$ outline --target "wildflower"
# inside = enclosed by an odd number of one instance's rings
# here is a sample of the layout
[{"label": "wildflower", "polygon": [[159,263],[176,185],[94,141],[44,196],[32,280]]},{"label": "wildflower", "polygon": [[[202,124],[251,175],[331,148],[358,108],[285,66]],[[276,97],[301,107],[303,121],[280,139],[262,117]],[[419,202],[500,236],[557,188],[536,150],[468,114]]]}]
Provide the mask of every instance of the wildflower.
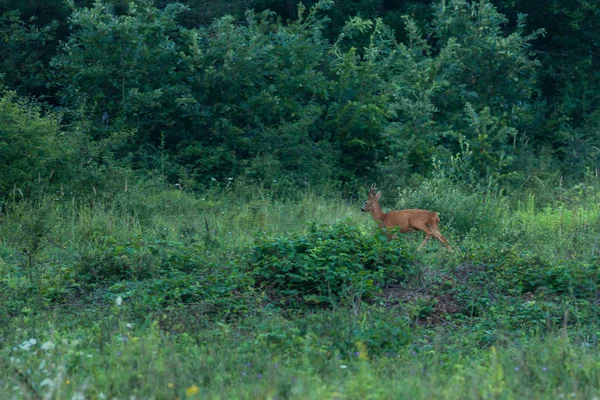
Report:
[{"label": "wildflower", "polygon": [[368,360],[368,356],[367,347],[361,342],[357,342],[356,345],[359,351],[356,352],[355,355],[357,357],[361,360]]},{"label": "wildflower", "polygon": [[116,356],[119,357],[122,355],[122,351],[120,351],[116,353]]},{"label": "wildflower", "polygon": [[68,378],[65,382],[66,385],[70,385],[71,382]]},{"label": "wildflower", "polygon": [[115,303],[117,306],[121,306],[122,304],[122,300],[123,300],[121,296],[118,296],[115,301]]},{"label": "wildflower", "polygon": [[37,343],[37,340],[33,338],[32,338],[28,340],[19,345],[19,347],[23,350],[28,350],[32,347]]},{"label": "wildflower", "polygon": [[189,397],[194,395],[200,392],[198,386],[194,385],[192,385],[186,389],[186,396]]},{"label": "wildflower", "polygon": [[578,365],[581,369],[583,366],[580,362]]},{"label": "wildflower", "polygon": [[242,376],[246,376],[248,374],[244,371],[242,371],[241,374]]},{"label": "wildflower", "polygon": [[174,384],[170,382],[169,381],[168,386],[169,388],[173,388],[174,386]]},{"label": "wildflower", "polygon": [[260,373],[258,373],[257,376],[258,379],[260,379],[264,376]]},{"label": "wildflower", "polygon": [[345,365],[341,365],[340,368],[345,369],[348,367]]},{"label": "wildflower", "polygon": [[55,348],[55,344],[54,343],[50,341],[46,341],[41,345],[41,349],[44,350],[49,351],[47,350],[52,350]]},{"label": "wildflower", "polygon": [[515,371],[519,371],[519,367],[518,366],[514,368]]},{"label": "wildflower", "polygon": [[278,363],[274,363],[273,365],[276,369],[277,367],[278,369],[279,365]]},{"label": "wildflower", "polygon": [[41,387],[46,386],[54,387],[54,381],[48,378],[45,378],[40,384]]},{"label": "wildflower", "polygon": [[126,323],[126,327],[131,329],[133,325],[130,323]]},{"label": "wildflower", "polygon": [[543,371],[547,371],[547,367],[543,367],[542,369]]}]

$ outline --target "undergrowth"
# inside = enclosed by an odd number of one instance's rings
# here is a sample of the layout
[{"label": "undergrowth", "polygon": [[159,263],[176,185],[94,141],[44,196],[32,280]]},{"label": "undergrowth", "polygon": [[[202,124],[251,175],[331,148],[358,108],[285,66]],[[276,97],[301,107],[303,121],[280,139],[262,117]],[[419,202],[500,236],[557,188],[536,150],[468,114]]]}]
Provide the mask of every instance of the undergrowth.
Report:
[{"label": "undergrowth", "polygon": [[536,194],[515,198],[496,191],[468,186],[438,175],[412,191],[385,193],[388,203],[410,208],[428,208],[440,211],[441,229],[456,251],[452,254],[435,242],[418,253],[419,233],[403,234],[390,242],[369,216],[359,212],[360,201],[308,192],[292,199],[274,198],[264,191],[210,191],[193,195],[180,190],[129,187],[127,192],[95,199],[67,199],[57,193],[18,199],[9,197],[3,206],[0,227],[0,393],[7,398],[345,398],[389,398],[400,392],[408,398],[587,398],[596,397],[600,371],[596,362],[600,324],[596,305],[600,281],[598,183],[591,181],[560,193],[553,201],[538,202]]}]

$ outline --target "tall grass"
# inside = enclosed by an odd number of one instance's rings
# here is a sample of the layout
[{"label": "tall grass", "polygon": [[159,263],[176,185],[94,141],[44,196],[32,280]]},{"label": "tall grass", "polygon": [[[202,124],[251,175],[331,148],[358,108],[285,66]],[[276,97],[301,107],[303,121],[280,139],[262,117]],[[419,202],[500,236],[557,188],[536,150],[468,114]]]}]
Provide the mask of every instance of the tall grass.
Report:
[{"label": "tall grass", "polygon": [[328,224],[352,218],[361,224],[368,222],[368,218],[360,213],[358,204],[336,197],[326,197],[313,192],[306,193],[297,200],[273,200],[268,195],[239,200],[235,194],[212,191],[195,195],[178,190],[142,191],[137,193],[131,190],[107,200],[95,202],[59,199],[55,196],[43,196],[35,200],[27,200],[7,204],[3,222],[0,226],[0,241],[8,245],[28,235],[35,224],[45,223],[44,233],[50,238],[50,245],[58,244],[76,247],[90,245],[102,237],[108,236],[122,238],[138,235],[156,236],[176,240],[186,237],[191,240],[202,240],[208,237],[232,247],[249,246],[256,234],[283,235],[302,232],[307,228],[307,222],[312,221]]},{"label": "tall grass", "polygon": [[332,353],[320,348],[319,338],[313,334],[299,335],[295,322],[288,323],[288,332],[295,340],[295,346],[277,346],[260,339],[268,333],[257,321],[246,321],[236,326],[223,324],[199,331],[194,335],[169,335],[161,332],[157,324],[132,324],[117,316],[110,336],[99,346],[94,334],[96,324],[65,327],[64,322],[49,321],[35,332],[23,328],[5,338],[0,360],[0,391],[4,398],[65,398],[116,399],[135,398],[161,399],[170,398],[257,399],[281,398],[298,399],[386,399],[390,398],[437,399],[525,398],[530,399],[570,398],[575,399],[590,399],[599,394],[600,368],[597,362],[598,349],[558,334],[541,338],[536,336],[488,348],[435,349],[427,350],[410,347],[396,354],[373,355],[358,341],[352,354]]},{"label": "tall grass", "polygon": [[[237,256],[251,248],[257,235],[279,236],[302,235],[312,220],[320,224],[353,223],[367,236],[378,231],[370,215],[359,212],[360,203],[309,191],[289,199],[275,198],[267,192],[246,188],[245,192],[211,190],[193,195],[176,189],[147,189],[134,185],[120,193],[83,199],[67,199],[55,193],[6,203],[0,224],[0,398],[97,398],[303,398],[439,398],[456,399],[565,398],[588,399],[599,395],[600,371],[596,333],[600,327],[594,301],[600,229],[599,185],[595,182],[558,192],[553,201],[539,201],[535,193],[518,202],[499,191],[485,191],[436,178],[413,189],[383,194],[390,208],[428,208],[440,212],[442,230],[457,251],[453,255],[434,242],[418,254],[419,233],[401,236],[415,251],[415,275],[364,306],[346,310],[343,306],[303,312],[282,309],[268,300],[268,294],[237,286],[248,294],[222,293],[223,298],[239,301],[237,316],[208,317],[201,304],[170,302],[169,306],[140,316],[141,304],[159,293],[146,293],[139,282],[125,280],[107,297],[108,288],[95,285],[92,292],[81,289],[75,266],[107,250],[117,260],[136,248],[119,249],[137,238],[176,244],[160,262],[166,262],[179,250],[201,251],[210,255],[227,253],[230,261],[244,264],[234,273],[244,274],[245,260]],[[166,288],[161,281],[178,282],[184,272],[167,270],[146,288]],[[189,277],[203,277],[216,271],[231,272],[230,267],[217,262]],[[138,259],[141,269],[157,263],[149,249]]]}]

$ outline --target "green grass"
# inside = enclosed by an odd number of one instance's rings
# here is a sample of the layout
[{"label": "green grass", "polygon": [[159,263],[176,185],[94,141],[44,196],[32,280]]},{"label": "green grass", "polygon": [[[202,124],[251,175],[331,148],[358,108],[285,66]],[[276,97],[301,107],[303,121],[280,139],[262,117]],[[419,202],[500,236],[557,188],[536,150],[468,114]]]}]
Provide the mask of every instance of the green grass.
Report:
[{"label": "green grass", "polygon": [[[12,347],[0,366],[1,390],[5,397],[36,397],[35,393],[52,398],[72,398],[81,392],[87,398],[172,398],[257,399],[280,398],[303,399],[419,398],[466,399],[493,398],[501,399],[520,398],[538,399],[563,398],[590,399],[599,394],[600,372],[595,344],[572,340],[560,335],[534,336],[487,348],[446,349],[442,348],[421,349],[409,347],[396,354],[373,356],[360,343],[356,344],[356,353],[344,354],[330,353],[321,348],[319,338],[310,334],[295,339],[295,346],[269,346],[262,337],[269,332],[256,329],[265,321],[247,321],[238,325],[221,324],[189,334],[170,335],[160,330],[158,324],[132,325],[117,317],[109,335],[100,342],[97,323],[59,327],[51,321],[37,327],[37,333],[23,329],[15,333],[5,347]],[[288,322],[290,332],[294,331],[294,322]]]},{"label": "green grass", "polygon": [[[364,237],[378,233],[370,215],[359,212],[362,198],[355,202],[309,192],[285,201],[260,190],[209,192],[193,195],[178,190],[131,188],[125,193],[89,199],[67,199],[49,195],[7,204],[0,226],[0,398],[103,399],[108,398],[323,399],[386,398],[499,399],[589,399],[599,395],[600,372],[598,338],[600,331],[596,294],[600,287],[600,268],[597,261],[600,214],[597,185],[571,191],[552,202],[537,204],[534,194],[525,203],[434,180],[413,192],[385,193],[388,203],[404,207],[424,207],[441,211],[441,230],[457,251],[451,254],[433,240],[422,253],[416,251],[421,234],[402,235],[396,243],[415,255],[404,280],[387,282],[376,295],[364,299],[359,296],[330,304],[305,304],[303,308],[286,309],[271,286],[254,284],[250,255],[257,237],[305,240],[310,221],[325,225],[350,224]],[[332,249],[341,248],[333,237]]]}]

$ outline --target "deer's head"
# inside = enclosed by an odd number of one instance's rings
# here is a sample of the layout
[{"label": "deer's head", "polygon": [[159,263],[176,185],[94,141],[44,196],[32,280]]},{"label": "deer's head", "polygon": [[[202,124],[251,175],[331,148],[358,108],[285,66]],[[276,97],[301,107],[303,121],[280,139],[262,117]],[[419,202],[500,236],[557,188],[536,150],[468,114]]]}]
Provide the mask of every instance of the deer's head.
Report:
[{"label": "deer's head", "polygon": [[373,183],[369,191],[368,198],[361,209],[361,211],[366,212],[371,212],[374,208],[375,204],[379,205],[378,204],[378,202],[381,197],[381,192],[378,192],[374,184]]}]

